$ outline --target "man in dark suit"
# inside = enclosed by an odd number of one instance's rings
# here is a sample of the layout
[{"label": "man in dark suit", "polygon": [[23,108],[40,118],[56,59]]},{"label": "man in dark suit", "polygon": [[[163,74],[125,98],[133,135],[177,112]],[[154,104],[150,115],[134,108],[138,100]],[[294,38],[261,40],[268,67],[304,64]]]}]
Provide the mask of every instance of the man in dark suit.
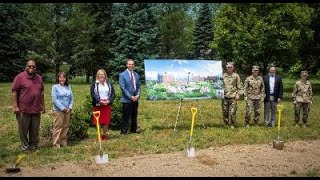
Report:
[{"label": "man in dark suit", "polygon": [[[282,79],[280,76],[276,75],[276,67],[274,66],[270,66],[269,70],[269,74],[265,75],[263,79],[265,86],[265,96],[266,94],[264,101],[264,122],[266,126],[266,127],[271,126],[275,127],[276,123],[276,111],[277,105],[281,100],[283,96],[283,88]],[[271,119],[270,116],[270,111],[271,113]]]},{"label": "man in dark suit", "polygon": [[135,68],[134,60],[129,58],[126,65],[127,69],[120,73],[119,78],[119,83],[121,91],[122,91],[122,95],[120,100],[123,105],[122,115],[121,130],[121,134],[127,134],[129,129],[129,122],[131,119],[130,132],[133,133],[139,133],[137,126],[138,105],[138,101],[140,96],[141,89],[140,88],[140,82],[138,73],[134,72],[134,66]]}]

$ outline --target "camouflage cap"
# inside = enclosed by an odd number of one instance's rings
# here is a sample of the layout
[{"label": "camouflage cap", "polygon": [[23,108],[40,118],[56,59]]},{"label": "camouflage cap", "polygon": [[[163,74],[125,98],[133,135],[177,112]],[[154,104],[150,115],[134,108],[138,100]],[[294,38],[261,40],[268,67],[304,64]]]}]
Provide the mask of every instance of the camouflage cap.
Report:
[{"label": "camouflage cap", "polygon": [[304,76],[308,76],[308,72],[306,71],[301,71],[301,75]]},{"label": "camouflage cap", "polygon": [[226,67],[233,67],[234,65],[234,63],[232,62],[227,62]]},{"label": "camouflage cap", "polygon": [[255,65],[253,67],[252,65],[252,70],[259,70],[259,66]]}]

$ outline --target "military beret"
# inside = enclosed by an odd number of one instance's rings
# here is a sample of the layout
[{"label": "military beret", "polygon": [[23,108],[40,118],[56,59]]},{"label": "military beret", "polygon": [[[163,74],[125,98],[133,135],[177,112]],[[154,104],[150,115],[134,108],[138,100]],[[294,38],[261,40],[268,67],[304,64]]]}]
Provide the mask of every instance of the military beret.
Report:
[{"label": "military beret", "polygon": [[259,70],[259,66],[255,65],[253,67],[252,65],[252,70]]},{"label": "military beret", "polygon": [[306,76],[308,76],[308,72],[306,71],[301,71],[301,75]]},{"label": "military beret", "polygon": [[234,63],[232,62],[227,62],[226,67],[233,67],[234,65]]}]

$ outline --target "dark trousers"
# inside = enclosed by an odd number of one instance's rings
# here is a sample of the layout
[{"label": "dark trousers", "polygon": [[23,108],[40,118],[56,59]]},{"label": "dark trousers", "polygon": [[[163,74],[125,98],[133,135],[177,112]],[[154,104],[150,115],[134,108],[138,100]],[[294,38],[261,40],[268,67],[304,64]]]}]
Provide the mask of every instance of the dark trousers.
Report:
[{"label": "dark trousers", "polygon": [[18,123],[18,127],[21,145],[22,145],[21,149],[24,150],[32,149],[33,148],[37,148],[39,141],[39,136],[40,118],[41,114],[33,114],[19,113],[15,115]]},{"label": "dark trousers", "polygon": [[137,129],[137,122],[138,106],[138,102],[133,102],[129,103],[121,103],[123,104],[122,115],[121,129],[121,133],[125,134],[128,132],[129,128],[129,123],[131,119],[130,127],[130,131],[132,132],[135,132]]}]

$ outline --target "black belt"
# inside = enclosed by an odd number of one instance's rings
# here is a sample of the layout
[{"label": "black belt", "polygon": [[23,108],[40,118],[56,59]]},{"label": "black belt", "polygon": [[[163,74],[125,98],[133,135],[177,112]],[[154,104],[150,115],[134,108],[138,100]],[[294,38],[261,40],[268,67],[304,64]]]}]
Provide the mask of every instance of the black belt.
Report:
[{"label": "black belt", "polygon": [[232,98],[224,97],[226,99],[234,99],[236,98]]}]

